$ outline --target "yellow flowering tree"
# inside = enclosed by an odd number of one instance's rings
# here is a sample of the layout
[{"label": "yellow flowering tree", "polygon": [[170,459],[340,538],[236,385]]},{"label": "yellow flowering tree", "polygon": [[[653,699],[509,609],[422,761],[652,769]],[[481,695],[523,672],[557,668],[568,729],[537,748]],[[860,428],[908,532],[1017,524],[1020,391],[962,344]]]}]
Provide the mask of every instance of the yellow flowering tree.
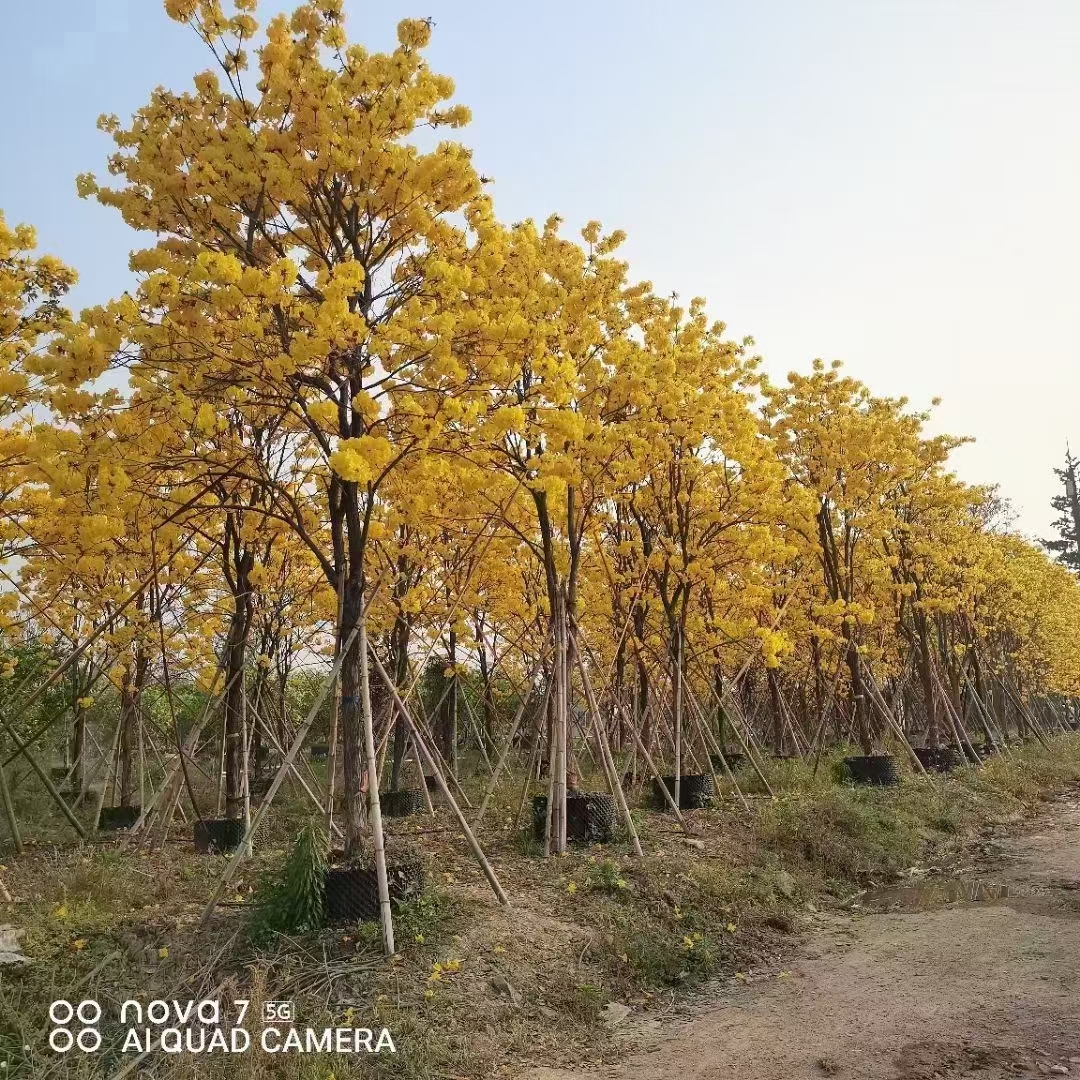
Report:
[{"label": "yellow flowering tree", "polygon": [[254,3],[241,3],[230,16],[216,0],[168,3],[169,14],[196,30],[217,65],[184,94],[159,88],[126,128],[113,117],[101,121],[118,146],[109,168],[122,182],[112,189],[85,175],[80,191],[120,210],[129,225],[158,234],[158,243],[132,257],[140,282],[134,294],[89,315],[86,354],[101,357],[92,344],[119,324],[139,363],[196,404],[196,417],[227,407],[266,413],[297,441],[288,478],[269,478],[247,463],[269,490],[267,512],[289,521],[342,597],[339,636],[349,645],[340,671],[347,849],[356,852],[364,829],[363,698],[360,638],[353,636],[363,610],[369,533],[382,483],[407,455],[430,448],[446,427],[468,423],[460,404],[482,377],[488,328],[467,295],[487,284],[469,271],[490,219],[490,206],[465,148],[450,142],[421,150],[413,136],[422,128],[458,127],[469,118],[465,108],[446,104],[454,85],[423,62],[430,26],[414,19],[400,23],[396,50],[382,55],[346,42],[341,0],[318,0],[271,19],[257,48]]}]

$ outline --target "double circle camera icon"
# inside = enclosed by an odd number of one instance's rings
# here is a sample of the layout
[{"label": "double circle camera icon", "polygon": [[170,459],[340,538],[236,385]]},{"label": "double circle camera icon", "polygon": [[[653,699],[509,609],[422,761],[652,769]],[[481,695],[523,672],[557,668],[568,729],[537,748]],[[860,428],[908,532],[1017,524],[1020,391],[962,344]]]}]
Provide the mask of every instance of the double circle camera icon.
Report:
[{"label": "double circle camera icon", "polygon": [[[82,1000],[77,1006],[66,1000],[60,999],[51,1003],[49,1017],[54,1026],[49,1036],[49,1046],[56,1053],[66,1053],[76,1047],[85,1053],[92,1053],[99,1049],[102,1039],[96,1026],[100,1020],[102,1011],[99,1003],[91,999]],[[79,1026],[77,1031],[73,1030],[73,1021],[77,1021]]]}]

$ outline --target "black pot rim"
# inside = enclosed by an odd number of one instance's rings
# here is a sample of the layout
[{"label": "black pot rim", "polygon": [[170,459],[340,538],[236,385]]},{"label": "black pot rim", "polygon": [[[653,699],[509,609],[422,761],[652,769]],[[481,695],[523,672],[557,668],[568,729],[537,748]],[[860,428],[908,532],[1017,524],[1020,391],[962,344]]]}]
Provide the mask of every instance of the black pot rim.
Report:
[{"label": "black pot rim", "polygon": [[[377,867],[372,863],[368,865],[331,865],[326,868],[324,880],[324,888],[336,888],[349,883],[373,886],[377,883]],[[408,880],[412,878],[423,877],[425,872],[422,862],[387,861],[388,884],[391,890],[391,900],[395,899],[394,892],[399,886],[400,879]]]}]

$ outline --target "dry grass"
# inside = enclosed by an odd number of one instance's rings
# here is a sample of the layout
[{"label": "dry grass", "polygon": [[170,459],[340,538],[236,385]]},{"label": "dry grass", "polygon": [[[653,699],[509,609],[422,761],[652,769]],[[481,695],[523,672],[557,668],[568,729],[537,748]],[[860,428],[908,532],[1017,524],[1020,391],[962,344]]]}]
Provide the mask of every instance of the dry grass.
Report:
[{"label": "dry grass", "polygon": [[[0,970],[0,1057],[8,1060],[7,1077],[107,1076],[108,1055],[57,1060],[45,1043],[48,1003],[57,998],[197,998],[219,987],[220,998],[293,998],[301,1024],[390,1028],[400,1053],[372,1059],[252,1054],[199,1059],[199,1076],[229,1080],[259,1077],[324,1080],[354,1077],[489,1077],[512,1072],[523,1062],[597,1061],[610,1051],[599,1011],[611,999],[644,1009],[719,973],[742,970],[783,943],[807,901],[820,904],[928,858],[944,860],[991,822],[1016,819],[1051,792],[1080,779],[1080,737],[1062,737],[1049,753],[1035,746],[948,779],[912,778],[896,790],[858,790],[836,784],[826,761],[815,776],[807,766],[780,762],[771,769],[777,800],[754,796],[749,813],[727,791],[716,808],[691,815],[696,835],[689,843],[669,815],[637,809],[646,857],[636,861],[623,841],[545,861],[508,828],[518,793],[508,784],[495,800],[482,841],[513,903],[501,910],[447,813],[391,821],[397,839],[424,845],[429,886],[423,898],[397,912],[398,957],[382,960],[374,926],[332,930],[256,950],[245,936],[243,905],[306,811],[299,803],[286,806],[268,844],[239,873],[235,890],[206,933],[195,924],[225,860],[197,856],[186,840],[169,841],[163,850],[145,851],[114,840],[82,844],[39,843],[18,859],[2,855],[4,883],[17,902],[0,905],[0,920],[22,927],[31,966]],[[156,1055],[149,1076],[190,1077],[190,1060]],[[41,832],[57,840],[56,824],[47,821]]]}]

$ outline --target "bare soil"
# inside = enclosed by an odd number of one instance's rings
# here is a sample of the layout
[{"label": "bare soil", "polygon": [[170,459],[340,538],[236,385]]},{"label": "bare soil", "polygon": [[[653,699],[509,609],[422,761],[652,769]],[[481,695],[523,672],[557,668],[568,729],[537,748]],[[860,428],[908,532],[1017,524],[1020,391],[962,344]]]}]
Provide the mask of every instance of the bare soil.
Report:
[{"label": "bare soil", "polygon": [[588,1073],[545,1069],[530,1072],[531,1080],[584,1080],[588,1078],[794,1080],[832,1075],[870,1080],[933,1080],[950,1077],[997,1078],[1080,1075],[1080,797],[1076,793],[1057,799],[1033,826],[992,839],[963,889],[943,889],[929,877],[926,888],[863,898],[863,912],[878,905],[888,911],[843,915],[809,912],[810,931],[803,945],[779,967],[748,972],[713,987],[709,999],[682,1012],[620,1027],[621,1061]]}]

